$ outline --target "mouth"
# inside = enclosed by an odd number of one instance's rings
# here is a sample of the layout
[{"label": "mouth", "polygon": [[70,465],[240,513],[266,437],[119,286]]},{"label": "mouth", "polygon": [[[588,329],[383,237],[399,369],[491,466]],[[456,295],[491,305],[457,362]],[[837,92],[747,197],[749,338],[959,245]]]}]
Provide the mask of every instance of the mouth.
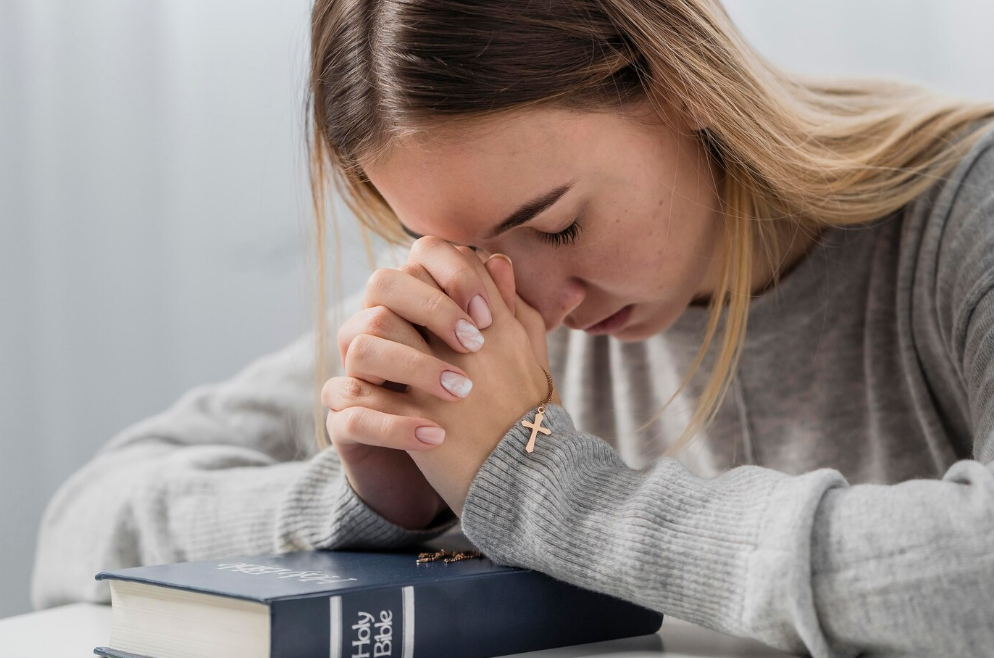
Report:
[{"label": "mouth", "polygon": [[628,320],[633,309],[633,305],[629,304],[606,318],[583,329],[583,331],[592,334],[598,334],[609,333],[616,330],[625,324]]}]

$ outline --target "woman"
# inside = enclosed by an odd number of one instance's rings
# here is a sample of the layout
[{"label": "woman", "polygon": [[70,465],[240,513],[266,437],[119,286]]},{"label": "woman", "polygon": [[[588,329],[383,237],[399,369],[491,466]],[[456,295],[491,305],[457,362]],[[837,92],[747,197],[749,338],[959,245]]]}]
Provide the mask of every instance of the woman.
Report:
[{"label": "woman", "polygon": [[[491,560],[532,569],[722,631],[817,656],[891,655],[909,651],[948,656],[981,656],[994,642],[989,606],[994,590],[994,105],[958,103],[901,83],[812,81],[776,70],[747,46],[714,0],[621,0],[478,3],[443,0],[321,0],[313,7],[311,55],[312,182],[323,254],[325,182],[332,179],[363,224],[400,246],[405,232],[417,238],[403,267],[376,269],[365,290],[335,307],[340,375],[329,378],[324,313],[317,331],[222,383],[192,390],[167,411],[120,433],[55,495],[43,521],[33,587],[36,607],[80,599],[107,600],[91,574],[103,568],[252,552],[397,546],[439,535],[459,521],[466,536]],[[103,529],[69,562],[61,551],[82,527]],[[697,406],[685,426],[660,413],[672,403]],[[304,421],[311,401],[322,449],[314,455],[313,432]]]}]

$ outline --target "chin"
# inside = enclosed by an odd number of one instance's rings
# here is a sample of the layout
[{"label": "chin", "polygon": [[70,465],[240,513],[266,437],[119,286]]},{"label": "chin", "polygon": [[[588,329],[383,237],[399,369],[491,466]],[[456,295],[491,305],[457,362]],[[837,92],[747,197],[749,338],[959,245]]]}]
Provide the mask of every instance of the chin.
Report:
[{"label": "chin", "polygon": [[642,323],[634,323],[611,335],[614,339],[620,342],[637,342],[645,340],[658,332],[646,329]]},{"label": "chin", "polygon": [[674,313],[669,312],[669,307],[664,307],[657,313],[653,314],[646,318],[639,318],[633,314],[628,325],[611,335],[620,342],[636,342],[645,340],[663,331],[675,323],[680,316],[680,312]]}]

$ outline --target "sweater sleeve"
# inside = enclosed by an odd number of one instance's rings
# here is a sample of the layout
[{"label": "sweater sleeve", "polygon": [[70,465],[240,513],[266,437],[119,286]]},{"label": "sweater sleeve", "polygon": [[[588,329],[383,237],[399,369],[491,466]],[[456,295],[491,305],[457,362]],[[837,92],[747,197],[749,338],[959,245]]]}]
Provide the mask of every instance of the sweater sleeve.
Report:
[{"label": "sweater sleeve", "polygon": [[994,149],[988,148],[956,192],[952,189],[929,219],[947,234],[937,252],[939,284],[927,287],[942,298],[944,348],[959,370],[969,409],[974,458],[957,461],[937,480],[916,479],[894,484],[849,484],[837,469],[820,469],[795,476],[756,466],[740,466],[708,480],[696,477],[670,456],[640,470],[632,470],[603,439],[577,430],[565,407],[548,404],[545,418],[552,431],[531,454],[523,452],[530,431],[517,421],[487,458],[471,484],[462,514],[462,532],[486,555],[499,563],[537,570],[582,587],[616,596],[672,616],[733,635],[753,638],[780,649],[825,658],[847,658],[859,655],[920,655],[958,657],[989,655],[994,643],[991,603],[994,599]]},{"label": "sweater sleeve", "polygon": [[753,638],[779,649],[826,658],[852,657],[869,650],[926,651],[924,655],[979,656],[994,643],[990,604],[994,597],[994,475],[990,465],[968,460],[956,462],[940,481],[914,480],[892,485],[849,485],[836,469],[821,469],[795,476],[756,466],[740,466],[711,479],[698,478],[669,456],[642,470],[632,470],[602,438],[576,430],[568,412],[560,405],[547,405],[546,424],[552,431],[531,455],[524,451],[529,431],[517,423],[499,442],[473,480],[463,508],[462,528],[466,537],[494,562],[536,570],[586,589],[602,592],[724,633]]},{"label": "sweater sleeve", "polygon": [[[58,489],[46,508],[39,531],[32,582],[32,603],[38,609],[79,601],[110,602],[107,582],[93,579],[100,570],[201,559],[315,549],[392,548],[437,537],[459,521],[448,508],[424,530],[410,530],[394,524],[367,507],[348,483],[334,446],[315,454],[311,405],[314,399],[314,335],[312,331],[274,353],[258,358],[225,382],[198,386],[183,394],[169,409],[120,431]],[[354,295],[342,301],[345,313],[357,311],[362,296]],[[329,363],[329,377],[339,370]]]}]

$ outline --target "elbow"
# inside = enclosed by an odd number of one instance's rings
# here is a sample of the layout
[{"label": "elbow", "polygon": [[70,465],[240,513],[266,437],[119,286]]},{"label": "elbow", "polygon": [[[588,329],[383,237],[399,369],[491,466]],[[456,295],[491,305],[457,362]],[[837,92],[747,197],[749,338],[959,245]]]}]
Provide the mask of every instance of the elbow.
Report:
[{"label": "elbow", "polygon": [[37,537],[30,589],[31,605],[37,610],[78,602],[110,603],[109,587],[106,582],[96,580],[94,575],[104,570],[138,565],[139,550],[134,524],[128,521],[130,506],[120,492],[109,491],[106,478],[99,476],[93,469],[93,461],[61,485],[47,505],[42,517]]}]

